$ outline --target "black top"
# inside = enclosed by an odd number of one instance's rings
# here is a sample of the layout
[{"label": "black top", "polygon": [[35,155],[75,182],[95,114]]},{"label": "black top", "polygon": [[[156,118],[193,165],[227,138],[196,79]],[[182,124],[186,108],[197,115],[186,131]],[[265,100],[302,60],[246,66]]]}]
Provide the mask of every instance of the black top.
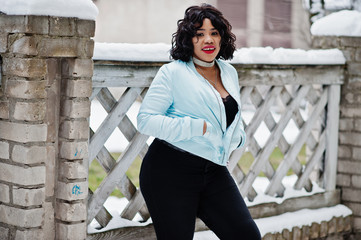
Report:
[{"label": "black top", "polygon": [[225,108],[227,124],[227,128],[233,121],[238,111],[238,107],[237,103],[231,95],[226,96],[228,97],[222,98]]}]

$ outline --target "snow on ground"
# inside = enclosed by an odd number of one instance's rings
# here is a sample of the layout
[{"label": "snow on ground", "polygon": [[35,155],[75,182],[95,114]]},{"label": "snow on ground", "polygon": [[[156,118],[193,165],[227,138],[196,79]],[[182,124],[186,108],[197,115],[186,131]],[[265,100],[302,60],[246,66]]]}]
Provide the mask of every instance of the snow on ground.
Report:
[{"label": "snow on ground", "polygon": [[41,15],[46,16],[69,17],[74,17],[82,19],[95,20],[98,14],[98,10],[92,0],[32,0],[0,0],[0,11],[8,15]]},{"label": "snow on ground", "polygon": [[[341,51],[337,49],[315,50],[290,49],[280,48],[274,49],[270,47],[253,47],[249,48],[242,48],[235,50],[234,57],[230,62],[235,64],[239,63],[244,64],[321,64],[345,64],[345,59]],[[171,45],[161,43],[149,44],[110,43],[100,43],[96,42],[95,45],[93,60],[134,61],[142,61],[165,62],[170,61],[169,52]]]},{"label": "snow on ground", "polygon": [[[309,210],[311,209],[305,209],[294,212],[289,212],[276,216],[264,218],[254,219],[260,231],[262,237],[269,233],[282,233],[282,229],[287,229],[291,232],[293,227],[311,226],[313,222],[320,224],[323,221],[330,221],[334,217],[345,217],[351,215],[352,211],[344,205],[336,205],[336,206],[317,209]],[[197,232],[195,235],[194,240],[218,240],[219,238],[211,231],[204,231],[202,232]]]},{"label": "snow on ground", "polygon": [[344,10],[342,11],[336,12],[326,16],[314,22],[311,27],[311,31],[312,35],[320,35],[343,36],[361,36],[361,12],[357,11]]}]

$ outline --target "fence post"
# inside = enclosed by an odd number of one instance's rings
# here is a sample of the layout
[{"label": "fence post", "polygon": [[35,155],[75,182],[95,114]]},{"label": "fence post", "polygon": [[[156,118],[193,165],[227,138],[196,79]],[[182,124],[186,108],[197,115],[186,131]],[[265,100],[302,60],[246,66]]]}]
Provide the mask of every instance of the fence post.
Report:
[{"label": "fence post", "polygon": [[2,61],[2,83],[0,96],[0,239],[86,239],[87,190],[88,186],[87,149],[89,134],[89,124],[87,120],[90,110],[91,79],[93,70],[92,59],[94,44],[90,38],[94,35],[95,21],[67,18],[43,16],[16,16],[0,14],[0,53]]}]

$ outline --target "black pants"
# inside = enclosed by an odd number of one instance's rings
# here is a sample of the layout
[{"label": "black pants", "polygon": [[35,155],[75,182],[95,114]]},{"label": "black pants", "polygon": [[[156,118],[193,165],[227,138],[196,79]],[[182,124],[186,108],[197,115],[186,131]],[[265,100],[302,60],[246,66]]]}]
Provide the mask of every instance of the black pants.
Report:
[{"label": "black pants", "polygon": [[248,210],[238,189],[227,168],[213,163],[205,159],[186,152],[179,151],[170,146],[165,142],[155,139],[150,148],[143,161],[140,174],[140,187],[153,221],[154,226],[158,240],[192,240],[194,234],[196,217],[198,217],[222,240],[240,239],[245,240],[257,240],[261,239],[259,231]]}]

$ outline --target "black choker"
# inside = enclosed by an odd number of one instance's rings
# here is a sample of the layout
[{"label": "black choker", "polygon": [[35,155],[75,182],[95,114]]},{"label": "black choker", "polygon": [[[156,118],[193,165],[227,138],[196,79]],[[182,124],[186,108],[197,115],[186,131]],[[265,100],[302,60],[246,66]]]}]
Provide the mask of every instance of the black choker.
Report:
[{"label": "black choker", "polygon": [[193,58],[193,62],[198,65],[204,67],[212,67],[214,66],[215,60],[214,60],[211,62],[206,62],[198,59],[194,57]]}]

